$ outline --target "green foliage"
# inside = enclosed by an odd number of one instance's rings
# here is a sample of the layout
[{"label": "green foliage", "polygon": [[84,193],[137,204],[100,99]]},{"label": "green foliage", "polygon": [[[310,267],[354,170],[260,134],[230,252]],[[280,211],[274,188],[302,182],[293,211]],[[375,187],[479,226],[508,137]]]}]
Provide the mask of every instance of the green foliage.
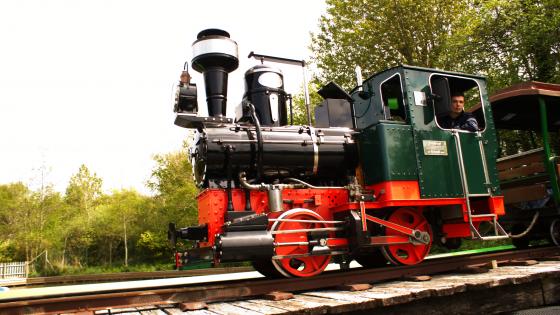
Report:
[{"label": "green foliage", "polygon": [[[31,273],[46,275],[54,275],[72,272],[91,266],[107,266],[105,270],[128,270],[129,262],[136,266],[145,261],[155,263],[158,259],[166,263],[166,270],[172,265],[172,251],[166,238],[167,222],[178,222],[182,224],[196,221],[196,188],[192,183],[186,153],[171,153],[156,157],[157,164],[151,182],[152,187],[158,191],[154,197],[145,196],[134,190],[115,190],[108,194],[102,193],[102,180],[84,165],[72,176],[64,195],[57,192],[49,185],[42,185],[38,191],[32,191],[23,183],[0,185],[0,261],[33,261]],[[139,268],[143,270],[148,269],[144,266]]]},{"label": "green foliage", "polygon": [[16,241],[21,234],[21,227],[25,226],[26,213],[25,213],[30,203],[30,191],[22,182],[4,185],[0,185],[0,239],[4,244],[11,240]]},{"label": "green foliage", "polygon": [[135,263],[128,266],[120,265],[99,265],[83,267],[73,266],[66,266],[63,270],[56,265],[52,268],[46,271],[40,273],[36,272],[31,272],[30,276],[33,277],[46,276],[69,275],[103,274],[110,273],[133,272],[141,272],[164,271],[174,270],[175,266],[171,260],[167,260],[167,262],[157,262]]},{"label": "green foliage", "polygon": [[92,213],[98,199],[102,194],[102,181],[95,173],[91,175],[89,170],[85,165],[81,165],[77,173],[71,177],[69,184],[66,190],[66,194],[65,199],[67,204],[73,207],[76,212],[85,212],[88,222],[91,219]]},{"label": "green foliage", "polygon": [[327,14],[320,18],[320,31],[312,36],[311,48],[314,53],[314,60],[322,72],[319,79],[323,82],[334,81],[348,90],[355,86],[354,69],[358,65],[362,68],[364,74],[370,75],[396,65],[401,64],[452,69],[454,61],[450,59],[447,44],[449,38],[455,35],[458,29],[457,22],[468,12],[467,8],[469,1],[464,0],[452,1],[426,0],[422,1],[402,0],[389,1],[385,0],[327,0]]},{"label": "green foliage", "polygon": [[137,247],[148,255],[155,258],[161,258],[169,254],[171,249],[166,238],[166,234],[162,233],[156,233],[152,231],[146,231],[141,233],[139,238],[137,242]]},{"label": "green foliage", "polygon": [[[494,0],[473,3],[470,8],[471,14],[466,15],[462,25],[462,29],[449,45],[456,54],[455,58],[459,60],[460,70],[467,72],[477,72],[487,75],[489,80],[489,91],[492,92],[515,83],[532,80],[555,83],[560,83],[560,3],[556,0],[516,0],[512,1]],[[507,131],[503,130],[499,132],[501,155],[508,155],[517,153],[542,146],[542,138],[540,134],[529,131]]]},{"label": "green foliage", "polygon": [[181,225],[193,224],[197,222],[197,206],[195,200],[198,193],[198,190],[194,183],[192,175],[192,169],[186,151],[181,151],[160,155],[156,155],[154,158],[156,165],[152,172],[151,180],[146,184],[150,189],[156,193],[153,201],[159,206],[155,210],[158,215],[158,221],[167,229],[167,222],[175,222]]},{"label": "green foliage", "polygon": [[560,82],[560,3],[556,0],[493,0],[474,2],[469,8],[469,14],[463,16],[461,31],[451,41],[450,46],[455,53],[455,57],[460,61],[460,69],[469,72],[480,72],[488,75],[492,91],[518,82],[532,80],[555,83]]},{"label": "green foliage", "polygon": [[334,80],[348,89],[354,86],[353,74],[355,66],[359,65],[366,74],[371,74],[399,64],[405,64],[484,74],[490,78],[490,91],[521,81],[534,80],[549,82],[560,82],[560,3],[556,0],[497,0],[475,1],[470,0],[450,1],[426,0],[422,1],[398,0],[394,1],[380,0],[328,0],[327,13],[320,19],[320,31],[312,36],[312,47],[315,61],[322,72],[320,81]]},{"label": "green foliage", "polygon": [[9,240],[0,240],[0,262],[10,262],[12,261],[14,256],[15,256],[16,248],[15,244],[11,240],[7,239]]},{"label": "green foliage", "polygon": [[95,233],[92,222],[96,214],[102,195],[102,180],[95,173],[91,174],[89,170],[85,165],[81,165],[77,173],[72,176],[67,187],[64,199],[65,203],[65,211],[61,214],[66,223],[61,231],[63,236],[62,249],[62,267],[64,267],[66,256],[72,259],[71,263],[79,265],[88,264],[90,259],[90,248],[93,244],[95,239]]},{"label": "green foliage", "polygon": [[100,257],[109,258],[105,262],[111,265],[115,254],[119,249],[120,255],[123,259],[125,266],[129,263],[129,252],[134,252],[135,248],[130,246],[135,244],[141,231],[140,220],[148,211],[149,199],[134,190],[116,190],[110,195],[105,197],[101,205],[99,206],[95,220],[97,226],[94,230],[97,245],[96,249]]},{"label": "green foliage", "polygon": [[[307,115],[307,111],[305,105],[305,96],[303,90],[301,92],[293,97],[293,125],[309,125]],[[309,108],[312,124],[314,124],[314,108],[319,105],[322,101],[322,97],[318,93],[320,85],[316,79],[310,83],[308,87],[310,100],[310,108]]]},{"label": "green foliage", "polygon": [[11,260],[23,260],[33,258],[44,247],[43,230],[45,224],[46,210],[44,205],[39,199],[39,195],[35,194],[22,183],[20,182],[0,186],[0,243],[4,243],[6,247],[11,249],[12,253]]}]

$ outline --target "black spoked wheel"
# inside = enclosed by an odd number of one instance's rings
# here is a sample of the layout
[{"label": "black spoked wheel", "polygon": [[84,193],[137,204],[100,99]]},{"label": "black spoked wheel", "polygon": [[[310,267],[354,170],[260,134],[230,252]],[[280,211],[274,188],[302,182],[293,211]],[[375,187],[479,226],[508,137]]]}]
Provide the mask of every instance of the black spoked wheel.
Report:
[{"label": "black spoked wheel", "polygon": [[256,261],[253,261],[252,264],[253,268],[257,271],[263,275],[268,278],[279,278],[283,277],[276,269],[273,265],[271,260],[260,260]]},{"label": "black spoked wheel", "polygon": [[388,262],[384,255],[383,254],[379,249],[375,249],[374,251],[366,253],[361,254],[355,257],[355,260],[361,265],[365,268],[375,268],[387,266]]},{"label": "black spoked wheel", "polygon": [[451,238],[447,239],[441,244],[449,250],[454,250],[460,248],[460,247],[462,244],[462,240],[459,238]]}]

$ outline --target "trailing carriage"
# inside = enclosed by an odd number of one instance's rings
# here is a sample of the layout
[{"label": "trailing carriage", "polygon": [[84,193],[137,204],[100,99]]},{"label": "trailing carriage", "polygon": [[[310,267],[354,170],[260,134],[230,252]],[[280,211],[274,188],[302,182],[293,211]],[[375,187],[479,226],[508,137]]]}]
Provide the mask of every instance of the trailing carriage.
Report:
[{"label": "trailing carriage", "polygon": [[[532,138],[533,148],[512,155],[500,157],[497,161],[497,167],[500,186],[505,199],[506,215],[501,218],[500,222],[514,233],[513,244],[520,248],[526,248],[531,240],[548,240],[560,247],[560,191],[558,182],[560,165],[559,154],[559,144],[551,140],[558,134],[560,123],[560,85],[540,82],[524,82],[498,91],[490,97],[496,128],[500,130],[508,130],[521,132],[521,136]],[[480,115],[481,106],[475,106],[470,110],[476,115]]]}]

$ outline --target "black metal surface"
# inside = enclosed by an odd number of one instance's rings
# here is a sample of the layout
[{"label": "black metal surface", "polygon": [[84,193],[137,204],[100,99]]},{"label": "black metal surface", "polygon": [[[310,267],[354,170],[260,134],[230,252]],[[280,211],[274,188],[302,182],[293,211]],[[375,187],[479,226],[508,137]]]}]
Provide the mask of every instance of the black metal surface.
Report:
[{"label": "black metal surface", "polygon": [[269,61],[283,63],[287,64],[298,65],[304,67],[305,65],[305,61],[303,60],[298,60],[286,58],[267,55],[259,54],[257,54],[252,51],[248,54],[248,58],[252,57],[259,60],[264,61]]},{"label": "black metal surface", "polygon": [[228,232],[217,237],[216,244],[220,259],[222,262],[229,261],[241,261],[265,259],[270,259],[274,254],[274,239],[270,231],[262,230],[260,231],[246,231]]},{"label": "black metal surface", "polygon": [[[350,129],[314,129],[298,126],[277,127],[262,128],[263,151],[260,155],[263,178],[283,178],[287,177],[310,178],[338,181],[345,180],[346,176],[354,171],[357,162],[356,148],[350,137]],[[195,135],[195,144],[191,149],[191,159],[194,175],[198,184],[202,186],[206,186],[208,180],[224,180],[227,171],[226,156],[223,146],[230,145],[234,148],[230,153],[229,160],[232,173],[237,174],[243,171],[250,175],[255,173],[258,162],[258,153],[255,129],[250,127],[236,127],[232,126],[228,128],[209,128]],[[314,175],[315,150],[317,150],[318,163],[317,172]],[[317,145],[319,137],[323,143]]]},{"label": "black metal surface", "polygon": [[177,113],[176,120],[175,118],[174,124],[181,127],[194,129],[201,130],[205,127],[213,127],[220,126],[224,124],[231,124],[233,120],[231,118],[223,117],[199,117],[194,114],[182,113]]},{"label": "black metal surface", "polygon": [[177,96],[177,101],[175,111],[178,112],[182,112],[196,115],[198,107],[197,100],[197,89],[196,84],[192,83],[183,83],[178,87]]},{"label": "black metal surface", "polygon": [[347,100],[343,99],[325,99],[321,104],[315,108],[315,126],[320,128],[335,127],[343,127],[352,128],[354,127],[352,115],[351,104]]},{"label": "black metal surface", "polygon": [[266,230],[268,226],[268,217],[263,214],[257,214],[252,211],[227,211],[226,217],[228,221],[224,226],[225,232],[243,231],[247,231]]},{"label": "black metal surface", "polygon": [[207,240],[208,234],[208,229],[206,224],[202,225],[194,226],[182,228],[177,231],[177,237],[178,237],[182,239],[191,240],[203,241]]},{"label": "black metal surface", "polygon": [[352,97],[343,89],[340,86],[333,82],[329,82],[328,84],[324,86],[319,89],[318,94],[325,99],[343,99],[349,101],[347,102],[352,102]]},{"label": "black metal surface", "polygon": [[[243,98],[253,104],[261,126],[282,126],[287,125],[287,108],[286,104],[287,96],[286,92],[284,91],[283,76],[281,72],[273,68],[263,65],[258,65],[248,70],[245,74],[245,92]],[[250,121],[250,114],[244,109],[243,116],[238,120],[243,121]],[[277,78],[277,84],[268,84],[272,80],[265,80],[268,78]],[[277,103],[273,104],[270,99],[276,97]],[[276,116],[276,120],[272,119]]]},{"label": "black metal surface", "polygon": [[214,253],[211,247],[200,247],[198,248],[192,248],[185,252],[181,253],[181,261],[182,265],[187,265],[192,262],[209,261],[213,260],[214,256]]},{"label": "black metal surface", "polygon": [[[340,237],[344,237],[348,239],[349,243],[349,250],[353,256],[357,255],[359,250],[365,246],[370,243],[367,233],[363,231],[361,218],[357,212],[357,211],[352,210],[347,212],[345,219],[347,223],[347,230],[336,232],[341,234]],[[338,217],[334,218],[342,219]]]},{"label": "black metal surface", "polygon": [[206,69],[203,73],[205,85],[206,98],[208,109],[208,115],[213,117],[216,116],[220,117],[222,116],[226,116],[227,106],[227,93],[228,75],[228,71],[217,67]]},{"label": "black metal surface", "polygon": [[[225,53],[215,52],[195,56],[192,60],[192,67],[197,71],[202,73],[204,78],[206,94],[206,99],[208,107],[208,115],[214,117],[221,117],[226,115],[227,91],[228,73],[238,68],[239,61],[237,57]],[[196,43],[211,39],[229,39],[229,33],[218,29],[208,29],[202,31],[198,34]]]}]

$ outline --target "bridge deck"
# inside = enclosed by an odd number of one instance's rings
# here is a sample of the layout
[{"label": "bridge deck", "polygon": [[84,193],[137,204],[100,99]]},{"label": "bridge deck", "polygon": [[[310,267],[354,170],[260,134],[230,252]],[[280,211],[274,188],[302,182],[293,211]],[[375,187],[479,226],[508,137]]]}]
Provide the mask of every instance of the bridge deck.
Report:
[{"label": "bridge deck", "polygon": [[[111,314],[125,313],[146,314],[298,314],[352,313],[370,314],[374,309],[376,314],[400,314],[419,313],[424,315],[441,314],[493,314],[560,303],[560,259],[553,258],[541,261],[533,265],[502,265],[482,273],[476,273],[479,269],[466,270],[459,273],[451,273],[432,276],[426,282],[416,278],[403,281],[393,281],[370,284],[371,288],[359,291],[351,291],[352,287],[348,286],[347,291],[340,288],[293,294],[292,298],[278,301],[262,298],[228,302],[210,303],[200,310],[182,312],[180,308],[197,307],[202,305],[186,305],[156,306],[115,310],[110,310]],[[109,314],[109,310],[96,312],[96,314]]]}]

